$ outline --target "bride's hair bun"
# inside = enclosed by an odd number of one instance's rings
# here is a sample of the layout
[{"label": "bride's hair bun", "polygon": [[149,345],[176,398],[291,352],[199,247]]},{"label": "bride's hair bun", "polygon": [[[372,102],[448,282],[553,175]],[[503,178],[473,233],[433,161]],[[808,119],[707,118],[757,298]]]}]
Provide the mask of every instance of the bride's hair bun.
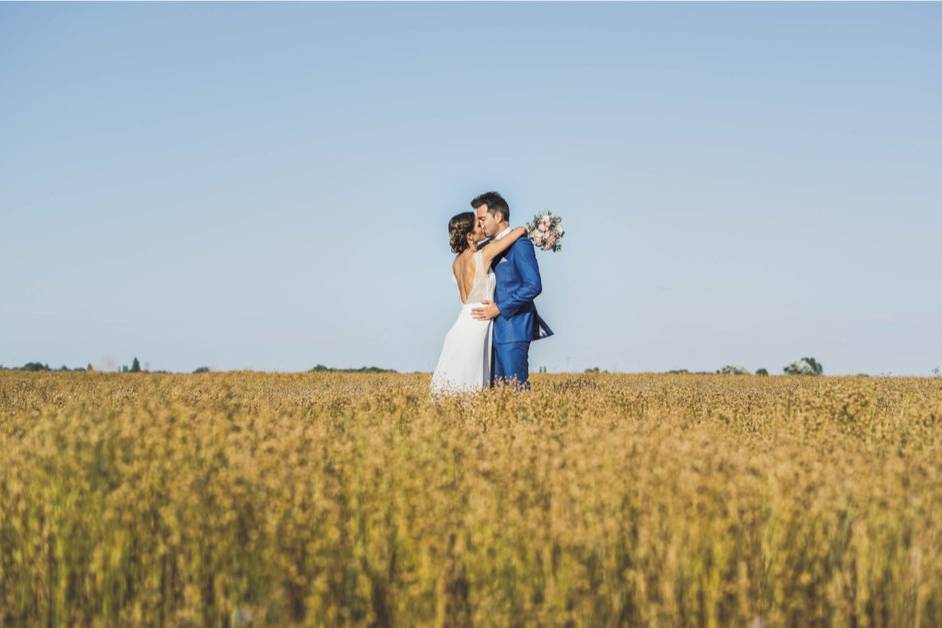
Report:
[{"label": "bride's hair bun", "polygon": [[474,213],[470,212],[462,212],[452,217],[449,221],[448,225],[449,239],[452,252],[456,254],[460,253],[468,247],[467,236],[473,232],[476,218]]}]

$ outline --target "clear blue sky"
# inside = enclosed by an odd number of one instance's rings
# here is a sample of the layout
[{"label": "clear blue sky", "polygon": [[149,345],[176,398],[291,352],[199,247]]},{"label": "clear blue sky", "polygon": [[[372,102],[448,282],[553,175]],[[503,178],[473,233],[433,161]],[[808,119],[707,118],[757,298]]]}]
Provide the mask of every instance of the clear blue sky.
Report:
[{"label": "clear blue sky", "polygon": [[106,4],[3,4],[0,19],[0,365],[31,361],[115,368],[137,356],[155,370],[230,369],[303,370],[318,364],[431,371],[457,309],[445,223],[479,192],[497,188],[509,199],[515,224],[545,207],[563,214],[567,233],[563,252],[539,256],[545,287],[537,306],[556,334],[531,349],[531,367],[580,370],[592,366],[623,371],[712,370],[729,363],[776,372],[793,359],[813,354],[829,373],[922,374],[942,364],[942,46],[941,4]]}]

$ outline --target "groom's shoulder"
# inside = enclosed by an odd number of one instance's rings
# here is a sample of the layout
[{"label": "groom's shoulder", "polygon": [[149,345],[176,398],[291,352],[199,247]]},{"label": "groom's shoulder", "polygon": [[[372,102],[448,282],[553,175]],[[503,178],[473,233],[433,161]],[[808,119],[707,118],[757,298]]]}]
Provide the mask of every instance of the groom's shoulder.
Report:
[{"label": "groom's shoulder", "polygon": [[514,243],[509,249],[512,250],[519,248],[534,248],[533,244],[529,237],[524,236],[517,239]]},{"label": "groom's shoulder", "polygon": [[508,253],[514,256],[520,255],[524,258],[530,258],[535,257],[535,248],[529,237],[525,236],[520,238],[512,245],[508,251]]}]

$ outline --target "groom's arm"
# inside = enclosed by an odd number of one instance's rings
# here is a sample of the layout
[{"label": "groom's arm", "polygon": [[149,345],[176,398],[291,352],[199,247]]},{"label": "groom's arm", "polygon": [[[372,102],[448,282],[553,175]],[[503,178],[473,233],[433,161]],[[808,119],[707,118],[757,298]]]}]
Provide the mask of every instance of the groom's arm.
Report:
[{"label": "groom's arm", "polygon": [[513,262],[521,278],[521,285],[511,293],[507,299],[501,304],[499,316],[506,319],[514,315],[533,301],[542,292],[542,284],[533,244],[528,238],[522,238],[515,246]]}]

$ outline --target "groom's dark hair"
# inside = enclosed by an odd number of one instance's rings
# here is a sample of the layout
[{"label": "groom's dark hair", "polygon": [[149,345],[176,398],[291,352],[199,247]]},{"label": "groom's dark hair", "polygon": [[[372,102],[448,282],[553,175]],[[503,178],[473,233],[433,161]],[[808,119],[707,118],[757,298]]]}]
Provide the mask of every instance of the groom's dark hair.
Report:
[{"label": "groom's dark hair", "polygon": [[504,198],[498,192],[492,191],[480,195],[474,198],[471,202],[472,208],[476,210],[479,207],[486,204],[488,212],[493,216],[497,210],[501,212],[504,220],[509,222],[510,218],[510,211],[509,206]]}]

